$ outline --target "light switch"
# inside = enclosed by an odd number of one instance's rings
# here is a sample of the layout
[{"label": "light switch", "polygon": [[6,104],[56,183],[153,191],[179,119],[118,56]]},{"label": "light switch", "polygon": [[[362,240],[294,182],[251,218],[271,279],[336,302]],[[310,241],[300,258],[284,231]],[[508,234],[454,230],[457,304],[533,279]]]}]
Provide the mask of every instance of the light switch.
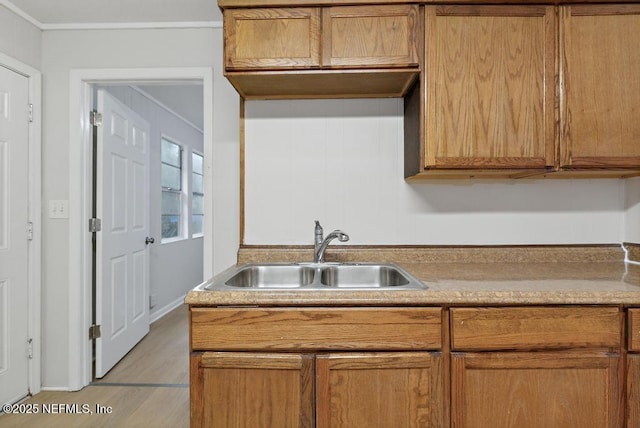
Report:
[{"label": "light switch", "polygon": [[54,219],[67,219],[69,215],[68,214],[68,200],[49,200],[49,218]]}]

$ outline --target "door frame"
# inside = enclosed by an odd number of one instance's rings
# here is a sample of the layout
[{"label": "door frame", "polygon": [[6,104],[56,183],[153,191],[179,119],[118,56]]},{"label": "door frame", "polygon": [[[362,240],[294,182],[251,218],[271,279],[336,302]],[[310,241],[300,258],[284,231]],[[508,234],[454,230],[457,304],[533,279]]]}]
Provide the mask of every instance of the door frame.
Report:
[{"label": "door frame", "polygon": [[0,65],[28,78],[28,91],[29,103],[33,105],[32,120],[29,124],[28,135],[28,166],[29,170],[28,179],[28,199],[29,209],[27,221],[33,223],[33,237],[28,243],[28,306],[27,311],[28,335],[32,342],[32,355],[28,363],[28,382],[30,394],[35,394],[41,391],[41,288],[42,281],[41,268],[42,228],[42,185],[41,149],[42,103],[42,81],[41,72],[26,64],[0,52]]},{"label": "door frame", "polygon": [[[181,80],[201,81],[203,85],[203,109],[204,121],[203,130],[205,165],[204,185],[205,189],[205,212],[212,213],[212,172],[213,110],[213,69],[205,67],[170,68],[72,69],[70,73],[69,176],[69,339],[68,357],[69,390],[78,390],[92,382],[92,344],[88,334],[92,319],[92,255],[91,234],[88,228],[88,220],[91,216],[92,190],[92,127],[89,121],[89,112],[92,108],[92,89],[94,84],[128,84],[162,82]],[[212,260],[213,238],[213,214],[205,217],[204,260]]]}]

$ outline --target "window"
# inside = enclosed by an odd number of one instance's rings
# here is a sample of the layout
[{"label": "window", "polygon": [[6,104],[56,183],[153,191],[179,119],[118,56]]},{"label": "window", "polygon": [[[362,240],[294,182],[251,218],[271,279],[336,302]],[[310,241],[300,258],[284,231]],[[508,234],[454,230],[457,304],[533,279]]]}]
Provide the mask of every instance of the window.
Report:
[{"label": "window", "polygon": [[161,174],[162,196],[162,239],[179,238],[181,235],[182,189],[182,150],[181,146],[168,140],[163,137],[161,141]]},{"label": "window", "polygon": [[204,200],[203,177],[203,156],[196,153],[192,153],[192,204],[191,227],[192,236],[203,234]]}]

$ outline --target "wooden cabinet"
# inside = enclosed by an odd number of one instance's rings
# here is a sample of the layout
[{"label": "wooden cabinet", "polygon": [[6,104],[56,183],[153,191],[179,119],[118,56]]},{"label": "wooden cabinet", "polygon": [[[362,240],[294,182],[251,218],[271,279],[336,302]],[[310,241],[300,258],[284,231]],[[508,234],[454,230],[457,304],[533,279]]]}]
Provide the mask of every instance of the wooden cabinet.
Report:
[{"label": "wooden cabinet", "polygon": [[442,427],[442,360],[439,355],[426,352],[348,353],[298,354],[234,352],[206,352],[192,354],[192,405],[191,426],[216,427],[314,427],[373,426]]},{"label": "wooden cabinet", "polygon": [[326,67],[419,67],[418,49],[421,44],[418,39],[420,35],[417,31],[420,27],[420,19],[417,5],[389,5],[362,7],[355,6],[331,7],[323,9],[323,21],[322,28],[323,50],[322,63]]},{"label": "wooden cabinet", "polygon": [[640,308],[630,308],[628,311],[628,316],[627,320],[628,324],[627,333],[628,331],[628,343],[627,348],[629,352],[627,356],[627,371],[626,375],[627,387],[627,397],[626,401],[627,405],[626,417],[627,427],[640,427]]},{"label": "wooden cabinet", "polygon": [[452,392],[451,413],[452,427],[573,427],[622,427],[622,393],[620,348],[621,344],[621,313],[618,307],[522,307],[518,308],[455,308],[451,310],[452,361],[451,386]]},{"label": "wooden cabinet", "polygon": [[248,99],[273,98],[322,98],[403,96],[419,75],[422,22],[418,5],[395,5],[311,7],[295,8],[245,8],[224,10],[225,58],[225,75],[243,97]]},{"label": "wooden cabinet", "polygon": [[485,427],[489,428],[510,427],[534,428],[541,427],[555,428],[574,427],[615,428],[621,426],[619,407],[620,394],[618,376],[620,356],[605,353],[569,352],[544,353],[540,352],[489,352],[485,353],[466,353],[454,354],[452,358],[452,422],[454,427]]},{"label": "wooden cabinet", "polygon": [[636,427],[640,426],[640,354],[629,354],[627,358],[627,406],[626,417],[627,427]]},{"label": "wooden cabinet", "polygon": [[640,81],[636,72],[640,67],[640,4],[578,4],[568,1],[554,5],[504,4],[479,4],[475,1],[424,5],[382,1],[337,3],[330,0],[300,1],[287,7],[271,0],[218,0],[224,16],[224,55],[225,75],[244,99],[405,97],[405,178],[469,177],[620,177],[640,175],[640,121],[636,120],[640,105]]},{"label": "wooden cabinet", "polygon": [[640,175],[640,122],[635,119],[640,109],[640,80],[634,70],[640,68],[640,4],[536,6],[538,5],[425,6],[425,64],[421,84],[405,98],[405,161],[405,177],[556,177],[621,177]]},{"label": "wooden cabinet", "polygon": [[444,311],[436,307],[310,307],[190,308],[191,394],[191,427],[255,426],[260,427],[341,427],[345,426],[468,427],[607,427],[640,426],[640,308],[627,309],[627,339],[623,341],[624,311],[620,306],[521,306],[517,307],[454,307]]},{"label": "wooden cabinet", "polygon": [[556,18],[554,6],[426,6],[425,30],[426,34],[425,55],[425,127],[421,171],[439,174],[479,175],[482,170],[498,175],[511,174],[515,171],[544,170],[554,167],[555,156],[555,98]]},{"label": "wooden cabinet", "polygon": [[442,427],[443,423],[443,361],[439,351],[442,343],[441,308],[191,308],[191,426],[321,427],[368,426]]},{"label": "wooden cabinet", "polygon": [[191,427],[312,427],[314,422],[313,391],[313,358],[307,355],[294,354],[259,353],[206,352],[191,354]]},{"label": "wooden cabinet", "polygon": [[640,67],[640,5],[634,4],[619,5],[573,5],[560,7],[561,19],[560,45],[562,62],[560,95],[562,122],[560,167],[568,169],[596,170],[601,169],[640,169],[640,122],[637,117],[640,110],[640,79],[637,71]]},{"label": "wooden cabinet", "polygon": [[243,69],[282,69],[311,68],[320,66],[320,10],[316,8],[259,8],[255,9],[232,9],[224,12],[225,49],[224,53],[226,70]]},{"label": "wooden cabinet", "polygon": [[316,380],[317,428],[392,426],[412,428],[433,427],[441,427],[443,422],[442,360],[441,355],[425,352],[397,352],[393,353],[339,353],[318,355],[316,365]]}]

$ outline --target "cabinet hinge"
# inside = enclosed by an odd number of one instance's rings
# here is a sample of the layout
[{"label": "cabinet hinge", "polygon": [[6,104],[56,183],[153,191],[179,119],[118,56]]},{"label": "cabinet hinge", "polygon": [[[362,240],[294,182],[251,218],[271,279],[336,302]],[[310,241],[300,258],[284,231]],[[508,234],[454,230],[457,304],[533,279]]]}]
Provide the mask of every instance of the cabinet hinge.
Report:
[{"label": "cabinet hinge", "polygon": [[27,355],[28,359],[33,359],[33,340],[32,338],[28,338],[27,341]]},{"label": "cabinet hinge", "polygon": [[90,122],[92,126],[101,126],[102,124],[102,114],[94,110],[90,112]]},{"label": "cabinet hinge", "polygon": [[101,219],[96,218],[92,218],[90,219],[89,220],[89,232],[93,233],[101,231]]},{"label": "cabinet hinge", "polygon": [[32,241],[33,239],[34,230],[33,229],[33,223],[31,222],[27,222],[27,230],[26,228],[27,235],[27,239],[28,241]]},{"label": "cabinet hinge", "polygon": [[99,325],[91,325],[89,329],[89,336],[90,340],[93,340],[101,337],[101,326]]},{"label": "cabinet hinge", "polygon": [[28,122],[33,122],[33,104],[29,104],[28,107]]}]

